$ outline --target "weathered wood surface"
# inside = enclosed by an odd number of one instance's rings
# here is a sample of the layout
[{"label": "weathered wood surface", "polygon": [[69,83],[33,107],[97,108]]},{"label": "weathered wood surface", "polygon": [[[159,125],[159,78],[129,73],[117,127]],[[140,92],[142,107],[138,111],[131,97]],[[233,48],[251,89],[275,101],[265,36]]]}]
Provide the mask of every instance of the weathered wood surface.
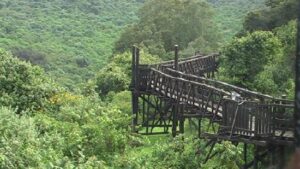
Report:
[{"label": "weathered wood surface", "polygon": [[[211,117],[217,117],[221,119],[219,136],[232,138],[235,137],[254,138],[265,141],[277,139],[282,140],[290,140],[293,136],[293,117],[292,113],[294,108],[293,101],[274,97],[245,89],[223,82],[212,79],[217,68],[217,54],[205,56],[198,55],[178,61],[178,69],[174,71],[174,61],[169,61],[153,65],[139,65],[138,68],[139,81],[136,83],[140,92],[174,100],[178,104],[191,108],[188,110],[181,110],[181,117],[202,117],[211,114]],[[237,97],[232,95],[238,95]]]}]

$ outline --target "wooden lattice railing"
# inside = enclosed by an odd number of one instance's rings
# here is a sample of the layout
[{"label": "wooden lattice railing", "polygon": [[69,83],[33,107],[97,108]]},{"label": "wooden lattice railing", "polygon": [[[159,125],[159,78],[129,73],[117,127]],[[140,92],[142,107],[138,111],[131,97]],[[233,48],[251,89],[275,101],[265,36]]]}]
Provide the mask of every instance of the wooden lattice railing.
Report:
[{"label": "wooden lattice railing", "polygon": [[[220,125],[219,135],[228,135],[230,138],[238,136],[247,137],[262,138],[265,140],[278,137],[283,138],[293,138],[293,118],[292,113],[294,101],[287,100],[282,98],[278,98],[252,91],[213,79],[214,75],[217,70],[217,54],[211,55],[203,56],[199,55],[177,61],[169,61],[151,65],[137,65],[135,74],[136,78],[135,89],[140,94],[153,95],[168,100],[173,107],[177,108],[177,115],[173,116],[173,119],[168,119],[174,123],[179,118],[198,117],[207,117],[210,113],[210,118],[215,118],[217,117],[222,120],[218,121]],[[160,108],[155,111],[161,115],[151,117],[163,118],[164,112]],[[181,107],[180,112],[178,112],[178,107]]]}]

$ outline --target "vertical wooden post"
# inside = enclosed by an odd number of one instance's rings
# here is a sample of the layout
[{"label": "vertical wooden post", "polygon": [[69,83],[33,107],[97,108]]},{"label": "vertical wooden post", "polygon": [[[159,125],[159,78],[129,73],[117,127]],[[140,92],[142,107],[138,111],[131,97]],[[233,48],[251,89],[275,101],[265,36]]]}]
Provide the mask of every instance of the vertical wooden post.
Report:
[{"label": "vertical wooden post", "polygon": [[180,115],[179,130],[182,135],[184,132],[184,120],[183,113],[184,109],[183,111],[184,107],[183,105],[177,105],[180,106],[180,111],[181,115]]},{"label": "vertical wooden post", "polygon": [[[294,117],[295,131],[294,129],[295,145],[295,152],[292,159],[289,165],[291,166],[288,168],[299,168],[300,163],[298,159],[299,159],[300,155],[300,12],[298,12],[297,29],[298,29],[297,36],[296,56],[295,71],[296,72],[295,79],[295,102]],[[298,9],[300,9],[300,3],[298,3]]]},{"label": "vertical wooden post", "polygon": [[175,53],[174,64],[174,68],[177,72],[178,70],[178,64],[179,54],[178,56],[179,50],[178,45],[175,45],[174,47]]},{"label": "vertical wooden post", "polygon": [[279,168],[283,168],[282,169],[285,167],[285,147],[281,145],[279,147],[279,159],[278,157],[279,163]]},{"label": "vertical wooden post", "polygon": [[[174,100],[174,107],[172,119],[173,119],[172,126],[172,136],[175,137],[177,132],[178,115],[178,111],[179,105],[178,107],[179,103],[178,92],[177,93],[177,97],[175,102]],[[174,47],[175,53],[174,64],[174,68],[177,72],[178,68],[178,45],[175,45]],[[175,84],[175,90],[178,91],[178,83],[176,79]]]},{"label": "vertical wooden post", "polygon": [[173,106],[172,117],[172,136],[175,137],[177,133],[177,102],[173,103],[176,105]]},{"label": "vertical wooden post", "polygon": [[[297,149],[299,153],[300,151],[300,12],[298,12],[298,27],[297,42],[296,65],[296,79],[295,79],[296,81],[295,86],[296,84],[295,91],[295,108],[294,112],[295,126],[295,131],[296,147],[296,151]],[[300,2],[298,8],[300,9]]]},{"label": "vertical wooden post", "polygon": [[244,143],[244,167],[242,168],[247,169],[247,145],[248,144]]},{"label": "vertical wooden post", "polygon": [[[182,135],[184,132],[184,124],[183,109],[183,105],[180,105],[180,101],[181,100],[177,99],[176,106],[176,118],[177,116],[176,123],[177,123],[179,119],[179,131]],[[174,68],[177,72],[179,69],[178,63],[179,61],[179,47],[180,46],[176,45],[174,47],[175,54],[174,63]],[[180,116],[177,114],[181,113],[181,115]],[[177,86],[177,92],[179,89]],[[178,83],[176,84],[178,87]],[[180,117],[180,119],[177,118]],[[180,113],[179,111],[180,109]]]},{"label": "vertical wooden post", "polygon": [[217,69],[216,59],[216,55],[211,56],[213,57],[214,70],[212,72],[212,77],[214,80],[215,76],[215,72]]},{"label": "vertical wooden post", "polygon": [[258,160],[259,152],[259,148],[256,144],[255,146],[254,155],[253,167],[254,169],[258,169]]},{"label": "vertical wooden post", "polygon": [[132,52],[132,80],[131,84],[132,88],[132,123],[132,131],[135,132],[136,132],[136,127],[138,119],[138,84],[137,78],[138,76],[137,71],[138,73],[138,49],[134,46],[133,45]]},{"label": "vertical wooden post", "polygon": [[139,68],[140,56],[140,49],[138,48],[136,48],[136,62],[135,67],[136,67],[135,69],[136,73],[135,71],[136,81],[135,83],[136,87],[136,94],[135,92],[136,96],[135,95],[136,103],[136,111],[134,119],[135,123],[134,122],[135,126],[138,124],[139,105],[139,101],[140,89],[140,72]]},{"label": "vertical wooden post", "polygon": [[202,137],[201,136],[201,125],[202,117],[200,117],[198,121],[198,138]]}]

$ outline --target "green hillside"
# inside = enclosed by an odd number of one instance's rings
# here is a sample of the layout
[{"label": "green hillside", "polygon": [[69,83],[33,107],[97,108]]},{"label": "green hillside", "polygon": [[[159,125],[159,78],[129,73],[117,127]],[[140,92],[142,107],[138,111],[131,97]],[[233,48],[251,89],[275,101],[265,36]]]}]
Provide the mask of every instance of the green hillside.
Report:
[{"label": "green hillside", "polygon": [[[250,90],[260,92],[277,97],[286,97],[292,100],[295,95],[295,63],[297,28],[296,14],[299,13],[299,0],[208,0],[209,4],[203,0],[0,0],[0,169],[176,169],[210,169],[214,168],[229,169],[237,169],[257,164],[259,169],[277,168],[287,161],[293,147],[285,148],[284,143],[290,144],[292,140],[284,135],[289,135],[292,108],[285,99],[279,100],[257,96],[248,92],[242,92],[242,99],[231,100],[230,93],[234,97],[236,89],[227,88],[214,80],[218,80]],[[196,52],[205,53],[219,51],[220,55],[214,65],[218,65],[213,81],[207,83],[194,76],[179,73],[162,69],[163,73],[154,70],[157,66],[145,66],[174,58],[174,44],[179,44],[179,57],[192,56]],[[132,45],[136,45],[140,50],[140,66],[136,72],[138,76],[132,76]],[[210,73],[212,64],[207,67],[201,63],[199,68],[190,63],[185,67]],[[132,106],[137,105],[139,125],[134,126]],[[199,139],[199,130],[207,136],[214,134],[222,134],[214,139]],[[180,131],[175,138],[171,133],[175,128],[169,123],[178,124]],[[150,135],[146,136],[140,132],[169,132],[169,134]],[[279,137],[274,135],[278,130],[287,131]],[[224,125],[227,121],[232,122],[228,128]],[[241,126],[241,118],[244,124],[254,124]],[[182,124],[183,114],[187,117]],[[131,96],[138,96],[137,100]]]},{"label": "green hillside", "polygon": [[[108,59],[113,54],[112,50],[115,42],[119,37],[122,30],[126,25],[137,22],[137,12],[144,2],[143,0],[116,0],[112,1],[108,0],[44,0],[40,1],[34,0],[2,0],[0,3],[0,46],[11,52],[16,56],[32,62],[41,66],[58,82],[73,89],[78,83],[82,83],[89,79],[106,64]],[[218,23],[222,33],[227,41],[242,28],[243,17],[249,11],[257,8],[263,6],[263,0],[253,0],[249,1],[239,0],[208,0],[215,9],[215,23]]]},{"label": "green hillside", "polygon": [[10,51],[19,57],[24,58],[42,66],[59,82],[67,86],[74,86],[74,83],[83,82],[93,76],[93,74],[107,63],[108,57],[112,55],[112,47],[114,42],[118,37],[121,29],[127,24],[134,22],[137,19],[135,14],[141,3],[134,0],[53,0],[45,0],[41,1],[35,0],[2,0],[0,3],[0,46]]},{"label": "green hillside", "polygon": [[223,34],[226,41],[230,40],[235,34],[242,30],[243,26],[243,23],[244,19],[248,12],[249,12],[261,9],[265,7],[265,0],[207,0],[211,3],[215,10],[216,15],[215,17],[215,21],[219,26]]}]

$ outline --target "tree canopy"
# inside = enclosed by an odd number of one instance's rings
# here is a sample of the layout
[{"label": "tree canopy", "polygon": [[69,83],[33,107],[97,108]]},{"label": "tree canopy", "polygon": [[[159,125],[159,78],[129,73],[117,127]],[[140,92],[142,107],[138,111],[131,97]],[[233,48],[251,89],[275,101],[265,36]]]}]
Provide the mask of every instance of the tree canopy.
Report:
[{"label": "tree canopy", "polygon": [[267,4],[268,8],[251,12],[248,14],[245,20],[244,25],[244,29],[245,31],[266,30],[271,30],[277,27],[287,24],[289,21],[297,18],[297,12],[299,12],[298,5],[299,1],[297,0],[270,0],[266,1],[266,6]]},{"label": "tree canopy", "polygon": [[161,55],[162,53],[172,51],[174,44],[178,44],[182,49],[187,47],[189,43],[199,39],[208,43],[202,46],[198,46],[198,48],[215,45],[216,46],[218,39],[216,36],[216,28],[212,20],[213,13],[209,4],[203,1],[193,0],[167,0],[163,1],[157,0],[148,0],[140,10],[138,14],[139,18],[139,22],[128,27],[122,34],[120,39],[116,42],[115,49],[120,52],[125,51],[135,44],[145,46],[151,54],[157,54]]}]

